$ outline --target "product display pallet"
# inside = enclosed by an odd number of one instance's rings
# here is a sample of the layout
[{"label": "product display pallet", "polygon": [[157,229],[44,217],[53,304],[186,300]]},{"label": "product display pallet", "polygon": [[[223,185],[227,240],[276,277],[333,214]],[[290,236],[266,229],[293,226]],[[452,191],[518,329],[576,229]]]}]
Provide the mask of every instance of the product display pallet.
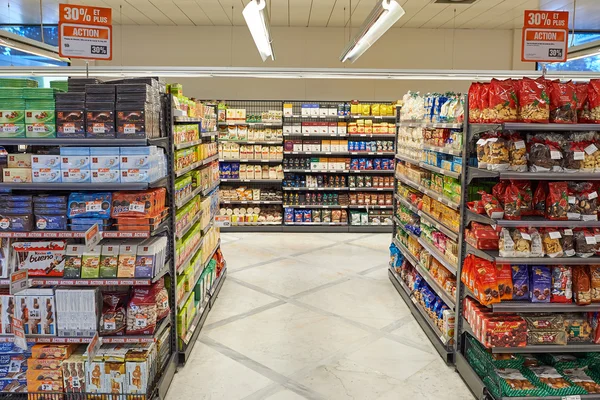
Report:
[{"label": "product display pallet", "polygon": [[[383,225],[390,219],[387,210],[392,210],[392,204],[378,202],[376,195],[374,206],[369,206],[328,200],[316,202],[312,199],[302,200],[315,192],[324,192],[323,197],[332,195],[347,198],[349,192],[392,192],[392,187],[350,187],[348,183],[337,184],[333,187],[315,187],[311,184],[287,186],[287,179],[324,179],[315,174],[327,174],[326,179],[341,179],[346,183],[352,175],[372,175],[372,177],[360,177],[360,183],[394,173],[392,169],[382,169],[381,162],[385,159],[391,161],[395,153],[388,146],[396,139],[392,130],[396,117],[392,115],[377,115],[351,114],[357,105],[346,104],[349,109],[345,110],[344,102],[330,101],[313,102],[248,100],[244,101],[225,101],[219,105],[220,152],[225,152],[231,144],[240,145],[240,157],[236,151],[220,156],[219,161],[229,175],[229,168],[236,168],[232,176],[222,176],[222,182],[246,192],[243,196],[229,194],[220,200],[224,221],[220,222],[226,231],[299,231],[309,231],[315,227],[319,231],[344,232],[389,232],[392,225]],[[259,179],[258,173],[265,177],[265,164],[276,169],[283,167],[283,179]],[[283,159],[265,159],[265,146],[282,145]],[[264,190],[269,191],[271,196],[283,198],[281,202],[259,200],[263,196],[249,196],[250,192],[259,192]],[[337,213],[331,215],[332,224],[318,222],[331,218],[313,210],[343,210],[344,217]],[[360,103],[373,112],[388,112],[388,102],[383,106]],[[288,214],[297,214],[300,209],[313,211],[300,217],[291,218],[297,221],[292,225]],[[271,117],[281,118],[281,122],[267,123],[250,122]],[[262,146],[262,156],[243,156],[241,152],[256,151]],[[281,222],[278,228],[261,224],[274,219]],[[303,199],[294,199],[295,206],[289,201],[288,192]],[[251,170],[251,176],[243,176],[253,164],[258,169]],[[351,160],[364,163],[360,166],[350,166]],[[350,225],[352,214],[355,222],[360,221],[361,225]],[[322,114],[311,116],[312,111]],[[237,168],[241,171],[237,177]]]}]

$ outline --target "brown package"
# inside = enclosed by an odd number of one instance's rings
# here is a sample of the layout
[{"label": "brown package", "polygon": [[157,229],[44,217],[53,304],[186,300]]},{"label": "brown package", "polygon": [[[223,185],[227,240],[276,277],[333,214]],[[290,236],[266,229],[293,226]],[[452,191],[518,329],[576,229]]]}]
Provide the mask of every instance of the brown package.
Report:
[{"label": "brown package", "polygon": [[589,266],[575,266],[573,269],[573,290],[575,302],[579,305],[584,305],[591,304],[591,284],[590,271]]}]

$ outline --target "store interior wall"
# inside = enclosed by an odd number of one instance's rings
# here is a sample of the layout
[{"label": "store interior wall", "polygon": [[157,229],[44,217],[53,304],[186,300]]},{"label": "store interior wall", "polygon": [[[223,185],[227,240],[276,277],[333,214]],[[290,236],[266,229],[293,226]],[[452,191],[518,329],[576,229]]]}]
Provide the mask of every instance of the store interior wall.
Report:
[{"label": "store interior wall", "polygon": [[[113,60],[96,65],[133,66],[221,66],[328,68],[427,69],[510,70],[534,70],[535,64],[520,63],[520,30],[428,29],[391,29],[354,64],[339,63],[339,56],[348,40],[348,29],[332,28],[272,27],[276,60],[262,63],[247,27],[125,26],[114,26],[113,43]],[[466,91],[470,82],[452,81],[359,80],[254,79],[230,78],[172,78],[169,82],[181,82],[184,86],[186,95],[210,99],[262,99],[319,100],[334,99],[395,100],[408,90],[433,91]]]}]

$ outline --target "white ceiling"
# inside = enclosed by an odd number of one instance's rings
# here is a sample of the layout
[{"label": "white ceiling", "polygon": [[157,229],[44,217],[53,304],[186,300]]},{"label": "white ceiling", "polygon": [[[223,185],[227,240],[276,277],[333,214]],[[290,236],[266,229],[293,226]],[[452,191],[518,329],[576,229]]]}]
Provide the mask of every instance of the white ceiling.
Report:
[{"label": "white ceiling", "polygon": [[[474,4],[435,4],[433,0],[398,0],[407,13],[397,22],[396,27],[421,28],[509,29],[522,27],[524,9],[562,10],[570,11],[573,18],[573,5],[576,1],[575,26],[578,30],[600,30],[600,0],[477,0]],[[248,0],[62,0],[66,3],[113,7],[113,23],[134,25],[243,26],[244,22],[241,12]],[[376,0],[269,0],[271,4],[271,26],[316,27],[343,27],[349,24],[349,10],[352,9],[352,27],[358,27],[374,6]],[[0,24],[40,23],[40,6],[38,0],[0,0]],[[58,18],[58,0],[42,0],[43,23],[56,23]]]}]

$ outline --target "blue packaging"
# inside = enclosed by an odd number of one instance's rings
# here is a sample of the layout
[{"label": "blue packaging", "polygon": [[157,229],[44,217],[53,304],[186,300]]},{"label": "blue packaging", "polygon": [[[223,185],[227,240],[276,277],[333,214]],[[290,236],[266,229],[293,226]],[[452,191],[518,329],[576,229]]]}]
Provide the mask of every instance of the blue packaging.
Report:
[{"label": "blue packaging", "polygon": [[43,195],[39,195],[34,197],[33,196],[33,200],[34,204],[62,204],[64,203],[66,207],[67,200],[67,196],[57,196]]},{"label": "blue packaging", "polygon": [[353,170],[358,170],[359,168],[359,160],[355,158],[353,158],[352,160],[351,158],[350,169]]},{"label": "blue packaging", "polygon": [[90,193],[78,193],[77,192],[69,194],[68,207],[68,218],[79,218],[86,217],[107,219],[110,218],[112,198],[112,194],[108,192]]},{"label": "blue packaging", "polygon": [[376,158],[373,161],[373,168],[376,170],[380,170],[382,169],[381,160],[382,159]]},{"label": "blue packaging", "polygon": [[366,159],[365,169],[368,170],[373,170],[373,160],[371,159]]},{"label": "blue packaging", "polygon": [[120,147],[91,147],[90,150],[90,156],[116,156],[120,155]]},{"label": "blue packaging", "polygon": [[512,273],[513,289],[512,300],[529,300],[530,290],[529,273],[529,269],[527,265],[511,265]]},{"label": "blue packaging", "polygon": [[0,392],[8,392],[17,393],[26,392],[27,388],[27,378],[21,379],[4,379],[0,380]]},{"label": "blue packaging", "polygon": [[348,144],[348,151],[352,152],[355,151],[355,142],[353,141],[349,141]]},{"label": "blue packaging", "polygon": [[25,202],[31,202],[33,196],[31,195],[4,195],[0,196],[0,202],[11,201],[20,202],[18,201]]},{"label": "blue packaging", "polygon": [[303,215],[302,210],[294,210],[294,222],[297,223],[302,223],[303,221]]},{"label": "blue packaging", "polygon": [[232,163],[231,166],[231,177],[234,179],[239,179],[239,172],[240,164],[238,163]]},{"label": "blue packaging", "polygon": [[358,147],[357,151],[366,151],[366,142],[362,141],[360,142],[358,142],[359,148]]},{"label": "blue packaging", "polygon": [[136,147],[121,147],[120,150],[120,155],[151,155],[155,154],[159,151],[158,150],[157,146],[140,146]]},{"label": "blue packaging", "polygon": [[7,355],[18,355],[22,354],[31,355],[31,349],[35,343],[27,342],[27,351],[19,347],[12,342],[2,342],[0,345],[0,365],[6,365],[10,364],[10,358],[4,357]]},{"label": "blue packaging", "polygon": [[33,212],[33,209],[31,205],[26,206],[17,208],[13,207],[4,207],[4,206],[0,208],[0,213],[2,213],[8,215],[30,214]]},{"label": "blue packaging", "polygon": [[290,223],[294,222],[294,210],[291,208],[285,208],[284,213],[285,217],[284,218],[285,223]]},{"label": "blue packaging", "polygon": [[312,222],[312,210],[303,210],[303,222]]},{"label": "blue packaging", "polygon": [[90,154],[90,147],[61,147],[60,150],[60,155],[63,156],[89,156]]},{"label": "blue packaging", "polygon": [[45,214],[35,213],[35,225],[37,230],[67,230],[67,219],[66,215],[59,215]]}]

